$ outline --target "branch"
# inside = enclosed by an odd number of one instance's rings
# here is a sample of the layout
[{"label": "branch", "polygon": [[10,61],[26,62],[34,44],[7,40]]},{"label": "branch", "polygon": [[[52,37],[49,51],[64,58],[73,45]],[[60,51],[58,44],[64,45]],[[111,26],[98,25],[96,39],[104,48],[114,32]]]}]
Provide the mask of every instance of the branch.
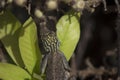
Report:
[{"label": "branch", "polygon": [[116,5],[118,10],[118,13],[120,13],[120,5],[118,0],[115,0]]},{"label": "branch", "polygon": [[103,67],[97,68],[94,67],[89,60],[88,58],[86,61],[86,63],[88,67],[85,69],[78,72],[78,76],[82,78],[83,79],[84,79],[92,75],[93,75],[97,78],[99,78],[99,80],[102,80],[102,76],[105,74],[112,75],[116,75],[117,73],[117,69],[115,68],[110,69],[112,70],[108,70]]},{"label": "branch", "polygon": [[83,9],[87,9],[89,11],[93,12],[95,7],[99,6],[101,2],[102,3],[104,4],[105,11],[106,9],[106,1],[104,0],[86,0],[88,1],[80,0],[71,0],[65,1],[67,0],[60,0],[63,1],[69,5],[75,10],[78,11],[82,11]]}]

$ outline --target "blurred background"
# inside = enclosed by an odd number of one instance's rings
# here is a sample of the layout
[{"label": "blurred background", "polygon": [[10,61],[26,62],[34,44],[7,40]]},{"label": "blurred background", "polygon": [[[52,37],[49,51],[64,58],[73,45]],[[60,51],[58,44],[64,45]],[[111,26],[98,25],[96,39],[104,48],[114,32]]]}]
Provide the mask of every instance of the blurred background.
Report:
[{"label": "blurred background", "polygon": [[[107,11],[104,11],[104,7],[103,4],[101,4],[97,7],[96,7],[94,12],[92,13],[86,10],[83,10],[82,17],[81,15],[80,22],[81,36],[74,53],[74,55],[69,62],[70,66],[74,68],[75,63],[77,65],[75,66],[79,72],[78,80],[116,80],[117,78],[117,69],[118,61],[117,63],[118,58],[117,53],[118,49],[117,48],[117,35],[118,37],[116,30],[117,8],[115,4],[114,0],[106,0],[107,4]],[[11,9],[12,13],[16,16],[21,23],[24,23],[29,17],[27,10],[24,8],[22,8],[14,4],[13,4],[10,9]],[[0,41],[0,62],[9,62],[14,64],[13,62],[10,58],[2,43]],[[53,15],[57,17],[59,19],[65,12],[69,11],[69,6],[66,5],[62,3],[59,5],[62,5],[61,8],[63,11],[64,12],[60,11],[59,13],[53,12],[51,13],[55,13]],[[54,27],[50,26],[49,28],[54,31],[56,31],[56,27]],[[54,25],[57,23],[53,21],[52,21],[48,24],[50,25]],[[51,14],[50,12],[46,12],[46,15],[50,15]],[[38,2],[34,0],[35,3],[33,4],[37,4]],[[42,1],[44,2],[45,1],[41,0]],[[75,59],[75,61],[72,60]]]}]

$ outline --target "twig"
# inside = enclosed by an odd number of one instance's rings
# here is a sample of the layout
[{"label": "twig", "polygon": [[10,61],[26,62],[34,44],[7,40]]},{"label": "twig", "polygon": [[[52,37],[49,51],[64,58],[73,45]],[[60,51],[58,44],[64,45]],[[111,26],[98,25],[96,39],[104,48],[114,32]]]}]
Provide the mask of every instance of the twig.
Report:
[{"label": "twig", "polygon": [[82,78],[83,79],[84,79],[92,75],[93,75],[97,78],[99,78],[99,80],[102,80],[102,75],[106,74],[106,73],[110,75],[114,75],[118,73],[117,72],[116,68],[112,68],[111,70],[108,70],[103,67],[97,68],[94,67],[89,60],[88,58],[86,61],[86,63],[88,67],[85,69],[78,72],[78,76]]},{"label": "twig", "polygon": [[120,5],[118,0],[115,0],[116,5],[118,9],[118,13],[120,13]]},{"label": "twig", "polygon": [[102,0],[102,1],[104,5],[104,10],[107,11],[107,7],[106,0]]}]

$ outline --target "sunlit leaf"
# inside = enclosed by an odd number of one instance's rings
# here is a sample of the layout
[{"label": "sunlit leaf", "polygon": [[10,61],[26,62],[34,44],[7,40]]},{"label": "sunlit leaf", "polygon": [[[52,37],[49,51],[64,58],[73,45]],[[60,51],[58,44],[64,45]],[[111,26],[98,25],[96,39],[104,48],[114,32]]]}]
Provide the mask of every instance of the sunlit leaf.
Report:
[{"label": "sunlit leaf", "polygon": [[24,23],[24,24],[20,33],[19,44],[21,55],[25,65],[26,69],[32,74],[33,70],[37,71],[38,72],[41,70],[39,68],[40,62],[41,57],[38,45],[37,36],[37,31],[36,26],[31,17]]},{"label": "sunlit leaf", "polygon": [[0,63],[0,80],[31,80],[31,76],[23,69],[17,66],[11,64],[5,63]]},{"label": "sunlit leaf", "polygon": [[2,14],[0,14],[0,39],[4,45],[8,53],[15,63],[23,67],[23,63],[21,57],[18,44],[19,30],[21,26],[21,23],[12,15],[13,14],[8,11],[6,11]]},{"label": "sunlit leaf", "polygon": [[62,16],[60,20],[58,21],[57,26],[57,35],[60,42],[60,49],[64,54],[67,59],[68,60],[69,60],[73,53],[78,42],[80,35],[80,28],[79,21],[75,15],[69,15],[71,14]]}]

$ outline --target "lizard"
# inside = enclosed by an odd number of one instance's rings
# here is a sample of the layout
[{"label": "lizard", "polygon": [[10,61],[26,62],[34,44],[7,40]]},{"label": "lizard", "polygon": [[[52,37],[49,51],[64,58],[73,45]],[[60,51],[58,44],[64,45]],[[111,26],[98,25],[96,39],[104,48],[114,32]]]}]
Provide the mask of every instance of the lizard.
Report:
[{"label": "lizard", "polygon": [[45,52],[44,56],[41,63],[41,74],[44,74],[45,72],[46,76],[46,80],[76,80],[75,78],[71,77],[70,70],[71,70],[65,57],[63,53],[63,51],[62,53],[59,49],[59,41],[57,37],[55,32],[49,30],[46,26],[46,21],[43,20],[43,22],[39,23],[40,31],[40,37],[42,44],[43,48]]}]

